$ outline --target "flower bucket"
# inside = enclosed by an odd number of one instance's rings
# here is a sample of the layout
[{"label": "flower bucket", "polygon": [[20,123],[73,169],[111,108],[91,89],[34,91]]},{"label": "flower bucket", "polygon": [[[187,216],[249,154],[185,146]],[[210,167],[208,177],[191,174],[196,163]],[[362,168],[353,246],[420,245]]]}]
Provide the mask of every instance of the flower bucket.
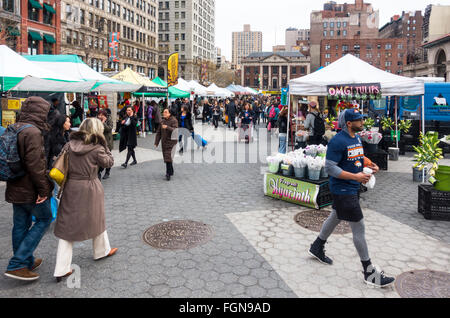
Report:
[{"label": "flower bucket", "polygon": [[281,170],[283,175],[286,176],[292,176],[293,174],[293,169],[292,165],[281,164]]},{"label": "flower bucket", "polygon": [[300,179],[305,178],[306,174],[306,167],[302,167],[300,168],[294,168],[295,177]]},{"label": "flower bucket", "polygon": [[425,171],[425,179],[426,177],[428,172],[426,167],[422,170],[419,170],[419,168],[414,168],[413,166],[413,182],[422,182],[423,180],[423,170],[426,170]]},{"label": "flower bucket", "polygon": [[275,164],[271,163],[269,163],[269,170],[270,172],[275,174],[279,172],[280,168],[280,163]]},{"label": "flower bucket", "polygon": [[316,181],[320,180],[321,170],[316,170],[308,169],[308,179],[311,180]]},{"label": "flower bucket", "polygon": [[450,192],[450,166],[439,166],[438,169],[435,174],[435,179],[438,181],[434,184],[434,188],[437,190],[446,192]]},{"label": "flower bucket", "polygon": [[376,153],[378,150],[378,144],[373,144],[367,143],[366,145],[366,149],[368,153]]},{"label": "flower bucket", "polygon": [[324,166],[321,170],[320,177],[323,178],[328,178],[328,174],[327,174]]}]

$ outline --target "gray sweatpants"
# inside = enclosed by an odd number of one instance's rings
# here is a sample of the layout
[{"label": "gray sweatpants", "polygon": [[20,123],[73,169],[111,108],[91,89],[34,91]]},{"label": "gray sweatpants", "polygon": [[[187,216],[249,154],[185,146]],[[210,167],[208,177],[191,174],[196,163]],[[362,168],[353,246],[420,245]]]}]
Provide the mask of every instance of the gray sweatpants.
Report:
[{"label": "gray sweatpants", "polygon": [[[368,248],[365,237],[365,229],[364,220],[357,222],[349,222],[352,231],[353,237],[353,241],[357,251],[360,257],[361,261],[369,261],[370,259],[369,255]],[[338,219],[336,211],[333,209],[329,217],[324,223],[321,230],[319,237],[321,240],[326,241],[331,235],[335,229],[339,224],[342,221]]]}]

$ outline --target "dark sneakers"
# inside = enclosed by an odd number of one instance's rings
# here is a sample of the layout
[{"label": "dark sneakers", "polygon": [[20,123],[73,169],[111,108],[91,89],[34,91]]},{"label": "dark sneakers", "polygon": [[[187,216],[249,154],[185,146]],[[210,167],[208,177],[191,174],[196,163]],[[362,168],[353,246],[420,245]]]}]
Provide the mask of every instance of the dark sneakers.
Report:
[{"label": "dark sneakers", "polygon": [[323,244],[317,240],[311,245],[310,251],[309,249],[309,254],[314,257],[322,263],[328,265],[332,265],[333,263],[333,261],[328,257],[325,254],[324,244]]},{"label": "dark sneakers", "polygon": [[367,270],[368,271],[363,271],[364,276],[364,280],[366,284],[373,287],[384,288],[390,286],[395,282],[395,278],[393,277],[389,277],[385,276],[384,271],[380,271],[376,266],[370,265]]}]

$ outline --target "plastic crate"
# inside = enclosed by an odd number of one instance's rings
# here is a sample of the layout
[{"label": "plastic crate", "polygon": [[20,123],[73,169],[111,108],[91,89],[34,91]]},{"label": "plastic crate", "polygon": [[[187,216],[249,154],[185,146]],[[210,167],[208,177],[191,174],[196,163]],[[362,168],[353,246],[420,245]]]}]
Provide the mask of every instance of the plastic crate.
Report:
[{"label": "plastic crate", "polygon": [[321,185],[320,188],[317,200],[317,203],[320,209],[321,208],[331,205],[333,201],[332,193],[331,193],[329,188],[329,184],[328,182],[326,183]]},{"label": "plastic crate", "polygon": [[425,185],[421,184],[423,185],[419,185],[418,208],[418,212],[424,215],[425,219],[430,219],[450,221],[450,192],[445,192],[436,190],[433,186],[429,185]]},{"label": "plastic crate", "polygon": [[378,152],[373,153],[369,153],[365,154],[367,158],[368,158],[373,162],[379,166],[380,170],[388,171],[388,153],[380,149],[379,148]]}]

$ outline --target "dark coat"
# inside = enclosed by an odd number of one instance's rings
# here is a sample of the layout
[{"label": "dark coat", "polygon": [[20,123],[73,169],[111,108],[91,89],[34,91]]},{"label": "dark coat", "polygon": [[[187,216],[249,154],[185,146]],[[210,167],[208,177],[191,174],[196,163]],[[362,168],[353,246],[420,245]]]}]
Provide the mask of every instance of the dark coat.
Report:
[{"label": "dark coat", "polygon": [[104,134],[107,145],[109,150],[112,151],[114,147],[114,142],[112,133],[113,129],[113,122],[111,116],[108,115],[107,118],[106,122],[102,125],[104,125]]},{"label": "dark coat", "polygon": [[26,171],[25,176],[13,181],[8,181],[6,185],[5,200],[10,203],[21,204],[35,204],[38,196],[45,197],[50,197],[53,189],[53,185],[47,175],[47,162],[44,150],[44,139],[41,132],[50,130],[47,121],[47,115],[51,105],[41,97],[29,97],[23,104],[17,126],[19,128],[27,124],[33,125],[34,127],[27,128],[18,134],[18,149],[22,164]]},{"label": "dark coat", "polygon": [[230,102],[226,107],[226,114],[229,116],[233,117],[235,116],[237,111],[236,106],[234,102]]},{"label": "dark coat", "polygon": [[161,123],[162,118],[161,113],[160,107],[157,104],[154,108],[153,116],[154,122],[155,123],[157,124]]},{"label": "dark coat", "polygon": [[280,116],[278,119],[277,124],[279,128],[279,133],[287,133],[287,124],[288,126],[287,117],[285,116]]},{"label": "dark coat", "polygon": [[[129,126],[123,125],[122,124],[120,136],[121,135],[119,148],[119,152],[120,152],[124,151],[127,147],[131,147],[135,148],[137,145],[137,127],[136,129],[137,122],[137,118],[134,116],[130,118],[131,122]],[[127,117],[123,120],[127,121]]]},{"label": "dark coat", "polygon": [[[194,130],[194,128],[192,124],[192,116],[190,112],[187,112],[185,120],[184,121],[185,125],[184,129],[185,128],[191,132],[195,131]],[[181,114],[180,112],[177,119],[178,121],[178,127],[181,128]]]},{"label": "dark coat", "polygon": [[92,239],[105,232],[104,189],[97,175],[98,171],[98,167],[105,168],[111,168],[114,163],[114,159],[107,147],[105,139],[101,136],[94,136],[89,144],[84,143],[84,132],[76,132],[71,135],[71,140],[65,147],[69,152],[69,169],[68,176],[60,202],[57,217],[54,233],[56,237],[71,242],[77,242]]},{"label": "dark coat", "polygon": [[[162,150],[164,159],[164,162],[169,163],[173,162],[172,155],[174,148],[178,142],[178,133],[174,130],[177,130],[178,126],[178,122],[176,118],[172,116],[168,119],[163,118],[161,124],[158,128],[155,140],[155,144],[157,147],[161,141],[162,146]],[[168,127],[166,130],[161,127],[166,124]]]}]

